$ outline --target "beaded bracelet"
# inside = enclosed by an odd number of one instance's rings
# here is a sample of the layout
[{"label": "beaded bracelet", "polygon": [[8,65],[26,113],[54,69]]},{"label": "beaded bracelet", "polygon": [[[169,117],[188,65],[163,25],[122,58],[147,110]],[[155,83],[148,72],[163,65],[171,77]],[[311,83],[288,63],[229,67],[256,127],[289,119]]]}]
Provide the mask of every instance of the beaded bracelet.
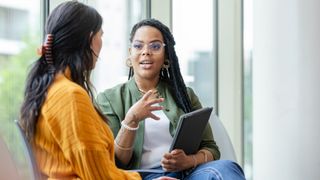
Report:
[{"label": "beaded bracelet", "polygon": [[139,129],[139,123],[138,126],[135,128],[131,127],[124,123],[124,121],[122,121],[121,124],[124,128],[131,131],[135,131]]}]

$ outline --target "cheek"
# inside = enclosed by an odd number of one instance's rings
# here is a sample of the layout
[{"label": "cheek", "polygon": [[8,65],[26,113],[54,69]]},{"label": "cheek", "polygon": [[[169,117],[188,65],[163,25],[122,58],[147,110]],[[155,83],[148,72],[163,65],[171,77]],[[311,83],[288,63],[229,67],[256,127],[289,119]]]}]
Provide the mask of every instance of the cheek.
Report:
[{"label": "cheek", "polygon": [[139,58],[133,57],[131,57],[131,60],[132,66],[136,67],[139,66]]},{"label": "cheek", "polygon": [[97,47],[98,51],[100,51],[102,47],[102,39],[100,37],[97,41]]},{"label": "cheek", "polygon": [[100,52],[100,50],[102,46],[102,39],[99,37],[94,37],[92,41],[92,48],[94,49],[96,53]]},{"label": "cheek", "polygon": [[164,56],[160,56],[158,59],[158,61],[161,65],[162,66],[164,64],[165,60],[165,56],[163,55]]}]

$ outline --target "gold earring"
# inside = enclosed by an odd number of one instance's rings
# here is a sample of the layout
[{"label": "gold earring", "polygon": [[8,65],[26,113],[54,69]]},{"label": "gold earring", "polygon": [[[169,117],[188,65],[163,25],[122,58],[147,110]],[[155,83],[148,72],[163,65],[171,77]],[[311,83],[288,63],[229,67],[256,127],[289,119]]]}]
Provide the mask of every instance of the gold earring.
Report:
[{"label": "gold earring", "polygon": [[128,58],[127,57],[126,64],[128,67],[132,67],[132,63],[130,58]]},{"label": "gold earring", "polygon": [[170,67],[170,63],[169,59],[165,59],[164,64],[163,62],[161,73],[163,77],[170,78],[169,67]]},{"label": "gold earring", "polygon": [[170,62],[169,59],[165,59],[164,64],[163,63],[162,68],[166,69],[167,71],[170,66]]}]

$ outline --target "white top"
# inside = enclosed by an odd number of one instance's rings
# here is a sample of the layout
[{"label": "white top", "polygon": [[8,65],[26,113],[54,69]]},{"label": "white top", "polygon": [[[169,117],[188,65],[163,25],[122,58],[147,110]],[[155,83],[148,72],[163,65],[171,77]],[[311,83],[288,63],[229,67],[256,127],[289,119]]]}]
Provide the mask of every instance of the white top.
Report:
[{"label": "white top", "polygon": [[168,152],[171,144],[173,140],[173,138],[170,134],[169,129],[170,122],[166,115],[165,115],[163,111],[155,111],[153,112],[156,116],[160,117],[160,120],[156,120],[149,118],[145,119],[144,138],[143,150],[142,153],[141,168],[144,169],[160,166],[160,161],[164,154]]}]

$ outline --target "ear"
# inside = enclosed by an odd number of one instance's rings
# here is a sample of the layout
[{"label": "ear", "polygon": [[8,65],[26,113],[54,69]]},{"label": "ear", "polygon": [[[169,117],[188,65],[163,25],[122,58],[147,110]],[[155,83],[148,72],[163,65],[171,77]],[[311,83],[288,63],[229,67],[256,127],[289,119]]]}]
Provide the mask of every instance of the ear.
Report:
[{"label": "ear", "polygon": [[92,48],[92,40],[94,39],[91,39],[93,35],[93,32],[91,30],[89,37],[89,42],[91,40],[90,44],[90,48]]}]

